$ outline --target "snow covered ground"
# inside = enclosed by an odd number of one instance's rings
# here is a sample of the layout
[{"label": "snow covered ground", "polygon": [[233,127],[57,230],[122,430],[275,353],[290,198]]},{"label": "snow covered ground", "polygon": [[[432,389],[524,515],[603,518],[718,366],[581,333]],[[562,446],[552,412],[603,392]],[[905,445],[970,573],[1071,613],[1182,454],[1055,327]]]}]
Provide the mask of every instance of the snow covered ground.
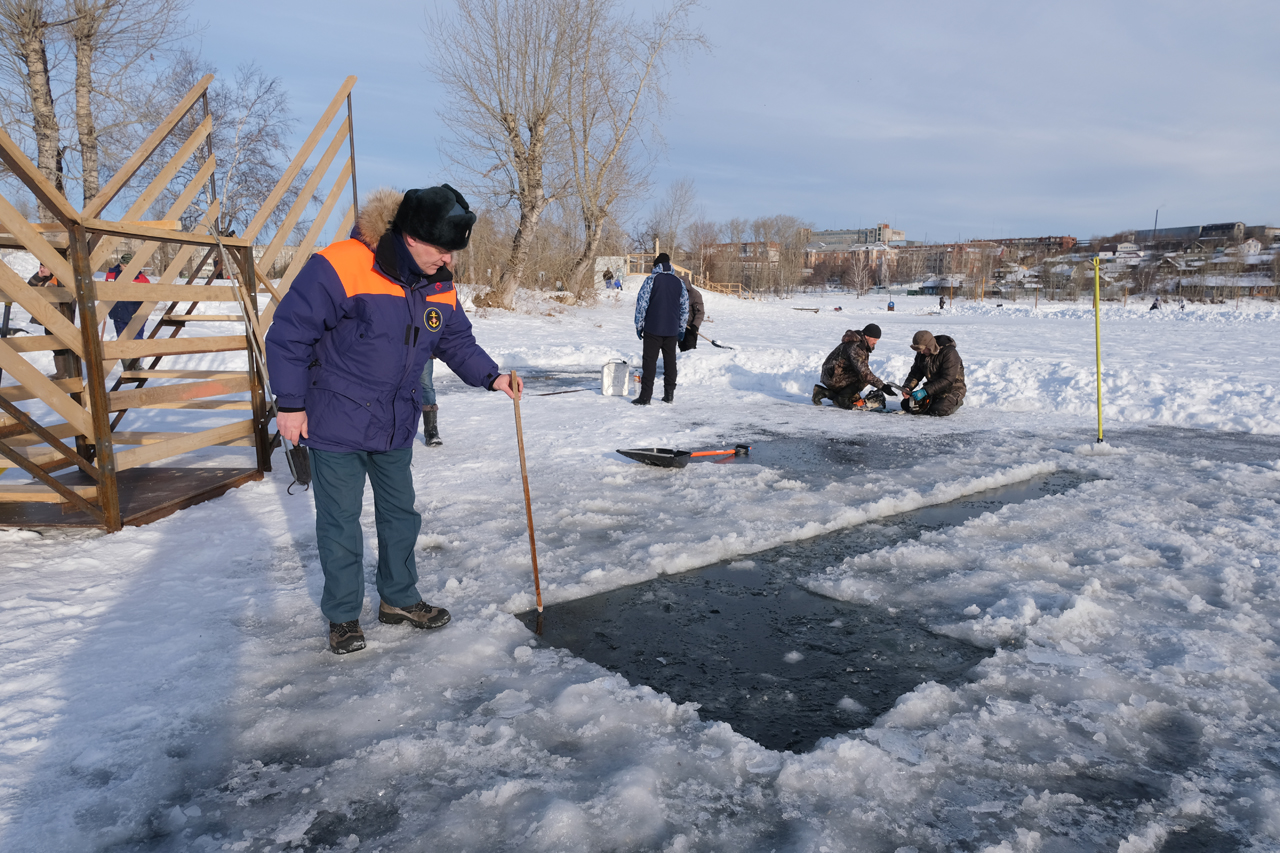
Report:
[{"label": "snow covered ground", "polygon": [[[1275,641],[1280,625],[1280,407],[1276,376],[1280,305],[1261,302],[1147,312],[1147,304],[1107,305],[1103,321],[1105,444],[1096,444],[1093,315],[1088,305],[959,302],[939,316],[936,299],[899,297],[891,314],[882,300],[835,295],[755,302],[708,294],[706,334],[735,349],[701,346],[681,359],[676,404],[638,408],[599,393],[599,368],[613,356],[639,363],[629,292],[586,310],[530,302],[523,311],[473,313],[478,338],[506,369],[582,374],[587,392],[540,397],[533,381],[521,406],[544,597],[551,603],[679,572],[1061,469],[1100,477],[1067,494],[1005,508],[960,526],[830,565],[815,566],[805,585],[827,596],[936,615],[929,628],[997,650],[958,687],[922,684],[870,727],[823,741],[809,754],[774,753],[659,693],[539,642],[512,614],[532,607],[533,591],[511,402],[437,371],[443,447],[414,449],[418,504],[425,517],[418,558],[424,597],[453,611],[453,624],[435,633],[379,624],[366,609],[367,650],[343,658],[329,654],[318,602],[321,585],[309,495],[287,495],[284,465],[266,479],[144,527],[111,534],[1,530],[0,851],[430,850],[435,851],[1079,851],[1280,850],[1280,674]],[[967,404],[948,420],[843,412],[808,402],[822,360],[844,331],[874,320],[885,330],[871,367],[895,382],[906,377],[910,336],[921,327],[956,337],[969,374]],[[718,448],[788,437],[846,441],[918,440],[918,456],[809,475],[753,462],[666,470],[633,464],[612,452],[625,447]],[[244,464],[246,449],[212,449],[200,464]],[[366,563],[371,574],[375,544],[370,506]],[[201,368],[226,364],[209,355],[184,362]]]}]

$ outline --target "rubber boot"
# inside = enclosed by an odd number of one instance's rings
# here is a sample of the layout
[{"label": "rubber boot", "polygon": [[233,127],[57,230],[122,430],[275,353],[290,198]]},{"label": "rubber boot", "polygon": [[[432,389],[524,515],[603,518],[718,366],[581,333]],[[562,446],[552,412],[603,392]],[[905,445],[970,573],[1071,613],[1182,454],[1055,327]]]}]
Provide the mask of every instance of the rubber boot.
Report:
[{"label": "rubber boot", "polygon": [[439,446],[443,443],[438,432],[437,421],[438,406],[431,406],[422,408],[424,431],[424,441],[426,445],[430,447]]},{"label": "rubber boot", "polygon": [[812,402],[814,405],[821,406],[823,400],[828,398],[828,390],[822,384],[815,384],[812,393]]}]

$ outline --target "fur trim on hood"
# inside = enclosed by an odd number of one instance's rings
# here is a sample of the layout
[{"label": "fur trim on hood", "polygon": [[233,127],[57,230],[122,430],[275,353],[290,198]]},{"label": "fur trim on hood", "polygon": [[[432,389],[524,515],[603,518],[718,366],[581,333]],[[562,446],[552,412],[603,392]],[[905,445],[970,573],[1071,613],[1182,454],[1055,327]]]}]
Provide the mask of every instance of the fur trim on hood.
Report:
[{"label": "fur trim on hood", "polygon": [[380,240],[389,231],[399,209],[404,193],[387,187],[382,187],[367,195],[361,207],[353,236],[360,240],[372,250],[376,252]]}]

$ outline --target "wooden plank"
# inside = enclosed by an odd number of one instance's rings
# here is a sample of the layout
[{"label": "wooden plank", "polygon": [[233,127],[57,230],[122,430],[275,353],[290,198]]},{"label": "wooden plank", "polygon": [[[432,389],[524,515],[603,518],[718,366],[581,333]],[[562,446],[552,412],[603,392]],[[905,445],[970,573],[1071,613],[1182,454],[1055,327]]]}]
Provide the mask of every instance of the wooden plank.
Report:
[{"label": "wooden plank", "polygon": [[0,369],[14,377],[17,381],[36,393],[41,400],[77,429],[79,434],[93,435],[92,425],[88,414],[82,406],[74,401],[48,378],[8,345],[8,339],[0,339]]},{"label": "wooden plank", "polygon": [[247,349],[247,338],[244,334],[233,336],[218,336],[139,340],[122,340],[103,342],[103,352],[106,359],[121,359],[234,351]]},{"label": "wooden plank", "polygon": [[[166,219],[162,220],[154,220],[136,221],[135,224],[175,231],[180,231],[182,226],[180,220]],[[31,223],[35,230],[43,234],[66,234],[68,229],[66,225],[59,223]],[[0,236],[4,236],[8,232],[0,232]]]},{"label": "wooden plank", "polygon": [[161,319],[166,322],[175,323],[204,322],[229,322],[244,323],[244,315],[227,315],[165,314]]},{"label": "wooden plank", "polygon": [[[18,402],[32,399],[37,396],[35,392],[24,386],[6,386],[0,389],[0,397],[11,402]],[[51,380],[56,387],[68,394],[82,392],[84,388],[83,380],[78,377],[58,380]]]},{"label": "wooden plank", "polygon": [[[60,423],[44,428],[46,432],[60,439],[74,438],[78,433],[73,425],[66,423]],[[12,447],[25,447],[45,443],[44,439],[37,435],[31,434],[26,434],[4,439]],[[14,422],[10,419],[9,424]]]},{"label": "wooden plank", "polygon": [[214,79],[214,74],[207,74],[199,80],[166,118],[142,144],[126,163],[122,165],[108,182],[84,208],[84,217],[95,217],[101,213],[195,104],[203,96]]},{"label": "wooden plank", "polygon": [[67,465],[74,464],[61,453],[46,444],[21,447],[10,447],[11,451],[22,456],[35,465],[42,466],[54,461],[65,461]]},{"label": "wooden plank", "polygon": [[[124,340],[133,340],[155,306],[156,302],[144,302],[127,325],[123,334],[118,337]],[[183,246],[176,254],[174,260],[164,272],[159,283],[163,285],[172,285],[187,258],[196,250],[196,246]],[[220,202],[215,199],[197,227],[212,230],[220,210]],[[117,364],[115,360],[104,363],[104,373],[109,373]],[[188,282],[187,286],[193,286]]]},{"label": "wooden plank", "polygon": [[[294,278],[309,259],[313,248],[344,188],[351,173],[351,164],[349,160],[345,165],[313,224],[277,287],[281,298],[286,294]],[[354,207],[348,207],[336,233],[340,236],[346,234],[354,217]],[[263,328],[268,328],[278,302],[272,302],[263,311],[259,321]]]},{"label": "wooden plank", "polygon": [[[173,432],[136,432],[123,431],[113,433],[113,444],[118,445],[148,445],[183,437],[191,433]],[[253,446],[254,442],[252,436],[219,443],[223,446]]]},{"label": "wooden plank", "polygon": [[248,419],[196,433],[189,434],[182,437],[117,452],[117,469],[121,471],[193,451],[205,447],[222,444],[227,441],[251,436],[253,432],[253,419]]},{"label": "wooden plank", "polygon": [[114,280],[109,282],[98,282],[96,288],[99,302],[133,301],[228,302],[237,302],[235,286],[225,285],[165,284]]},{"label": "wooden plank", "polygon": [[245,371],[206,370],[163,369],[156,370],[138,370],[122,371],[121,378],[129,379],[222,379],[240,377],[245,375]]},{"label": "wooden plank", "polygon": [[[0,502],[23,502],[64,503],[66,499],[50,487],[40,484],[0,485]],[[97,486],[70,486],[66,487],[86,500],[94,500],[97,496]]]},{"label": "wooden plank", "polygon": [[[94,219],[85,221],[85,228],[92,232],[127,238],[156,240],[164,242],[198,246],[215,246],[218,241],[211,235],[205,235],[189,232],[172,232],[125,222],[115,222]],[[225,245],[243,248],[249,246],[243,239],[223,237]]]},{"label": "wooden plank", "polygon": [[244,232],[245,239],[254,241],[285,193],[300,171],[336,115],[357,81],[356,76],[348,76],[291,163]]},{"label": "wooden plank", "polygon": [[312,171],[293,205],[277,230],[275,236],[258,261],[262,266],[269,269],[283,247],[286,240],[309,205],[323,179],[348,136],[348,125],[343,122],[323,155]]},{"label": "wooden plank", "polygon": [[0,158],[50,212],[65,226],[79,221],[80,215],[69,203],[63,194],[52,185],[4,130],[0,128]]},{"label": "wooden plank", "polygon": [[[167,211],[168,216],[180,216],[187,211],[192,202],[213,173],[216,167],[215,159],[210,157]],[[134,253],[134,257],[122,270],[117,280],[131,283],[148,263],[160,245],[161,241],[151,240],[143,243]]]},{"label": "wooden plank", "polygon": [[71,266],[67,261],[27,220],[7,199],[0,195],[0,223],[22,243],[24,247],[49,269],[61,283],[68,285],[76,281]]},{"label": "wooden plank", "polygon": [[[56,451],[63,466],[68,465],[76,465],[96,481],[101,481],[101,472],[80,455],[77,448],[69,447],[50,431],[36,421],[27,413],[8,401],[0,399],[0,409],[8,416],[17,421],[32,434],[43,440],[52,450]],[[23,463],[20,449],[0,442],[0,452],[19,463],[24,470],[31,473],[43,482],[52,482],[43,470]]]},{"label": "wooden plank", "polygon": [[[184,167],[199,146],[210,134],[213,120],[207,115],[196,129],[138,196],[121,218],[124,222],[137,222],[172,181],[179,170]],[[94,236],[90,251],[89,264],[92,270],[100,270],[119,242],[116,236],[104,236],[100,233]],[[91,217],[87,212],[81,222],[91,221]]]},{"label": "wooden plank", "polygon": [[141,388],[111,392],[108,396],[109,400],[109,411],[119,411],[124,409],[152,407],[160,403],[193,400],[243,393],[249,389],[248,374],[241,374],[235,377],[226,379],[203,380],[165,385],[151,385]]},{"label": "wooden plank", "polygon": [[177,402],[153,404],[138,408],[155,409],[179,409],[210,410],[251,410],[252,406],[251,401],[193,400]]},{"label": "wooden plank", "polygon": [[51,335],[28,335],[26,336],[16,336],[5,339],[9,346],[16,352],[42,352],[69,348],[63,342]]},{"label": "wooden plank", "polygon": [[[63,315],[40,291],[63,288],[39,288],[31,287],[6,264],[0,262],[0,292],[4,293],[6,299],[15,302],[28,312],[35,321],[46,327],[62,345],[56,348],[70,349],[79,357],[83,358],[84,349],[80,329]],[[17,340],[6,337],[6,341]]]}]

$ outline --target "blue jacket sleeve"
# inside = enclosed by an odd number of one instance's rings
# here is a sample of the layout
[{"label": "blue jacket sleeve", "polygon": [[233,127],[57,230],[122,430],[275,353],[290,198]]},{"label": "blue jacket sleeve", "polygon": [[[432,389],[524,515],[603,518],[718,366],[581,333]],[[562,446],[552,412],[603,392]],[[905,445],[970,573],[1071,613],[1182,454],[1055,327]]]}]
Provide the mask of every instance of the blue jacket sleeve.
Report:
[{"label": "blue jacket sleeve", "polygon": [[643,339],[643,332],[644,324],[647,313],[654,276],[651,273],[645,280],[638,291],[637,296],[635,319],[635,327],[638,338]]},{"label": "blue jacket sleeve", "polygon": [[309,367],[316,357],[315,346],[325,331],[333,329],[341,315],[340,303],[346,296],[335,270],[324,257],[315,254],[302,268],[274,314],[272,324],[265,337],[267,366],[273,394],[279,407],[289,409],[303,409],[307,388]]},{"label": "blue jacket sleeve", "polygon": [[469,385],[489,388],[500,374],[499,365],[476,343],[471,322],[459,304],[451,313],[439,340],[434,355],[440,357],[456,375]]}]

